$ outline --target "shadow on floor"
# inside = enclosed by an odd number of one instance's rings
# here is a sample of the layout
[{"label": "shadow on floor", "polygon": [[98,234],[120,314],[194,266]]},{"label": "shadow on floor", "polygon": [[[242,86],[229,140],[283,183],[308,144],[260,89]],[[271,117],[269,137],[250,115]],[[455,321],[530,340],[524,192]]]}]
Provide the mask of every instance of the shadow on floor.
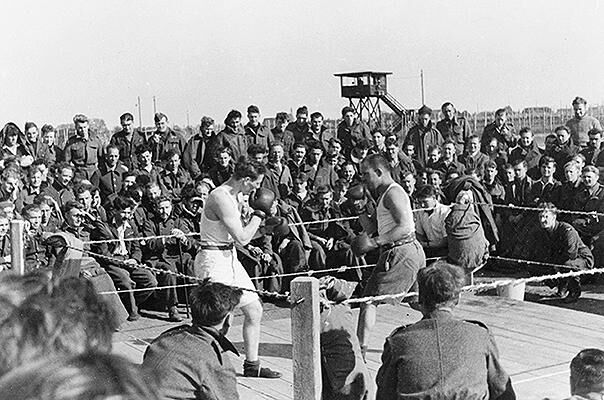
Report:
[{"label": "shadow on floor", "polygon": [[[260,343],[259,348],[259,357],[275,357],[287,359],[292,359],[292,344],[270,343]],[[243,342],[234,342],[235,347],[243,354],[244,346]]]}]

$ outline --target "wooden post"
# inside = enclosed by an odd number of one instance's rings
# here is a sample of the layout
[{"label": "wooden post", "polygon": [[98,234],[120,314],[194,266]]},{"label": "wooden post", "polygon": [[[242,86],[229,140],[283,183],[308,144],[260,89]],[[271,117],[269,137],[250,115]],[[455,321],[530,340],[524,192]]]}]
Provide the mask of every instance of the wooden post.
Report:
[{"label": "wooden post", "polygon": [[24,246],[24,221],[20,220],[12,220],[10,229],[11,251],[11,260],[12,270],[17,272],[21,275],[24,275],[25,271]]},{"label": "wooden post", "polygon": [[291,297],[292,301],[291,322],[293,349],[293,400],[320,400],[322,390],[320,356],[320,336],[319,283],[317,278],[301,277],[294,279],[291,283]]}]

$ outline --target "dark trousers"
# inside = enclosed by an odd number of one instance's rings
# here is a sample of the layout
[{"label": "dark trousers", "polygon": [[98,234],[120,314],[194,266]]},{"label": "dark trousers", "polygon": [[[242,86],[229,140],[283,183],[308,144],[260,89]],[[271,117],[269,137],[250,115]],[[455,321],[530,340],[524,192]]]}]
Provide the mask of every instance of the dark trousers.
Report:
[{"label": "dark trousers", "polygon": [[[296,273],[308,270],[308,263],[306,259],[305,251],[302,243],[296,240],[290,240],[290,241],[279,254],[283,262],[283,267],[284,273]],[[283,276],[281,292],[289,292],[291,281],[297,276],[289,276],[284,278]]]},{"label": "dark trousers", "polygon": [[[182,266],[181,263],[180,257],[174,257],[164,256],[164,258],[160,260],[150,260],[147,263],[154,268],[160,269],[174,273],[176,273],[187,270],[188,266],[191,261],[191,255],[188,253],[182,253]],[[178,297],[176,288],[166,288],[157,290],[159,296],[166,308],[178,305]],[[175,286],[177,283],[177,277],[170,273],[156,273],[159,288],[163,286]]]},{"label": "dark trousers", "polygon": [[[158,283],[152,271],[141,268],[125,268],[115,265],[105,265],[105,269],[113,281],[117,290],[126,290],[150,288],[157,287]],[[120,297],[126,308],[130,314],[136,314],[138,311],[138,306],[149,298],[153,294],[153,290],[144,291],[121,293]]]}]

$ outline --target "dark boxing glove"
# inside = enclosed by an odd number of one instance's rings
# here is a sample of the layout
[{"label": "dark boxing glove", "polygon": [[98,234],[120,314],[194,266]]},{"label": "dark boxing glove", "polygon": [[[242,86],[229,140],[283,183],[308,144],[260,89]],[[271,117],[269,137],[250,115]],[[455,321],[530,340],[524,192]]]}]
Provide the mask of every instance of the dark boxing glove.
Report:
[{"label": "dark boxing glove", "polygon": [[250,195],[249,201],[249,205],[254,211],[253,215],[255,215],[261,218],[265,218],[267,214],[270,214],[270,210],[275,199],[275,193],[269,189],[263,188],[259,188]]},{"label": "dark boxing glove", "polygon": [[362,233],[353,239],[351,243],[351,248],[356,257],[361,256],[374,249],[378,247],[374,239],[370,238],[366,233]]}]

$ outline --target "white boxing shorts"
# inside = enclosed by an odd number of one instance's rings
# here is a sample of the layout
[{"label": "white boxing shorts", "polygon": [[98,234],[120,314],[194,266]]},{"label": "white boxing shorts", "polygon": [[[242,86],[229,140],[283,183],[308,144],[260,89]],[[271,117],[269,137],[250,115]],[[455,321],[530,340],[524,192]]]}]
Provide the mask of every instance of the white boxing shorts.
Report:
[{"label": "white boxing shorts", "polygon": [[[210,278],[211,281],[222,283],[226,285],[255,290],[255,287],[247,272],[237,258],[235,247],[231,250],[202,249],[198,252],[194,261],[194,275],[200,278]],[[259,299],[258,294],[247,290],[243,290],[243,294],[237,307],[243,307]]]}]

